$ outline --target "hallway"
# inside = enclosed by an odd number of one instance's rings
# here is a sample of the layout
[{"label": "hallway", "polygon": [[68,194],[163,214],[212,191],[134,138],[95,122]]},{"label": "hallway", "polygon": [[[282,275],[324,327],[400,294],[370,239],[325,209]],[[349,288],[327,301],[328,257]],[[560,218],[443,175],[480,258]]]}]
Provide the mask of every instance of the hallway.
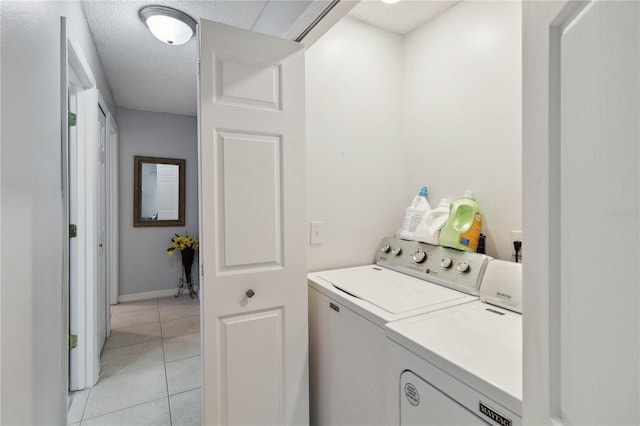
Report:
[{"label": "hallway", "polygon": [[101,357],[101,369],[100,378],[96,386],[75,393],[68,415],[68,424],[73,425],[201,425],[201,400],[200,307],[198,298],[192,299],[184,295],[177,298],[172,297],[117,304],[112,307],[112,332],[105,344]]}]

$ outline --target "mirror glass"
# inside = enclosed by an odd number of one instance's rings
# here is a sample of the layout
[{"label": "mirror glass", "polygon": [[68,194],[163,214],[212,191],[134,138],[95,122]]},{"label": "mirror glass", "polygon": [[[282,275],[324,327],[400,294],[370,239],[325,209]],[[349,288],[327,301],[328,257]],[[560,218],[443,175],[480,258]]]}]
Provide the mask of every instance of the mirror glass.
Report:
[{"label": "mirror glass", "polygon": [[164,158],[135,156],[134,161],[134,226],[181,226],[185,225],[184,218],[185,180],[185,160]]}]

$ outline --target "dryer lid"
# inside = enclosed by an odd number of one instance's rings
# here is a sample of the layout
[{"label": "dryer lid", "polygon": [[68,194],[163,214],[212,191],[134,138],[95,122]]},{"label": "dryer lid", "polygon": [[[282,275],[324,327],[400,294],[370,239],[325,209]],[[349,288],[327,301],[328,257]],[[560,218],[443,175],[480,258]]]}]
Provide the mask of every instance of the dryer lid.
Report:
[{"label": "dryer lid", "polygon": [[473,387],[489,387],[482,392],[498,401],[516,413],[521,414],[522,388],[522,315],[477,301],[447,309],[392,322],[387,324],[387,336],[421,357]]},{"label": "dryer lid", "polygon": [[463,299],[468,296],[463,293],[375,265],[371,265],[360,268],[353,268],[323,272],[316,275],[341,290],[353,296],[366,301],[390,313],[398,314],[425,307],[434,306],[459,299]]}]

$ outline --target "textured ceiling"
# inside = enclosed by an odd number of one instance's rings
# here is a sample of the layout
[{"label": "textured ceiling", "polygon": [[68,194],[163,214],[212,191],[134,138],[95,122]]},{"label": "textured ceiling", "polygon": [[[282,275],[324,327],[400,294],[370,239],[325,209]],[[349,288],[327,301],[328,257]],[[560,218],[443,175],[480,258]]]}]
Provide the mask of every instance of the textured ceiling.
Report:
[{"label": "textured ceiling", "polygon": [[[202,18],[293,40],[329,4],[331,0],[202,0],[198,1],[178,0],[165,1],[113,0],[82,0],[81,4],[106,73],[117,106],[125,108],[196,116],[197,106],[197,36],[181,46],[169,46],[155,39],[138,17],[139,8],[151,4],[169,6],[184,11],[198,21]],[[392,5],[383,4],[380,0],[363,0],[349,13],[351,17],[399,34],[408,33],[458,2],[459,1],[405,0]]]},{"label": "textured ceiling", "polygon": [[456,4],[461,0],[436,1],[438,0],[406,0],[391,4],[386,4],[379,0],[363,0],[354,8],[349,12],[348,16],[395,33],[401,34],[405,34],[414,30]]},{"label": "textured ceiling", "polygon": [[197,37],[180,46],[169,46],[155,39],[138,17],[138,12],[141,7],[151,4],[169,6],[183,11],[197,20],[203,18],[284,38],[295,38],[297,29],[306,27],[303,21],[312,21],[328,4],[329,0],[304,0],[286,1],[270,0],[148,1],[83,0],[81,4],[102,62],[117,105],[124,108],[189,115],[196,115],[197,79]]}]

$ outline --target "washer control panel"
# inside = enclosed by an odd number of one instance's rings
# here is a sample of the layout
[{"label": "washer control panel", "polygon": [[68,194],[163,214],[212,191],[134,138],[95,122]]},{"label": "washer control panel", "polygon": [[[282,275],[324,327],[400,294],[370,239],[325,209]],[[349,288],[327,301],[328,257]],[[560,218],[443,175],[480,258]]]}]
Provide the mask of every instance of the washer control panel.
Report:
[{"label": "washer control panel", "polygon": [[431,282],[476,296],[479,294],[479,288],[490,257],[482,254],[461,251],[414,241],[407,241],[392,237],[385,237],[380,245],[375,258],[375,264]]}]

